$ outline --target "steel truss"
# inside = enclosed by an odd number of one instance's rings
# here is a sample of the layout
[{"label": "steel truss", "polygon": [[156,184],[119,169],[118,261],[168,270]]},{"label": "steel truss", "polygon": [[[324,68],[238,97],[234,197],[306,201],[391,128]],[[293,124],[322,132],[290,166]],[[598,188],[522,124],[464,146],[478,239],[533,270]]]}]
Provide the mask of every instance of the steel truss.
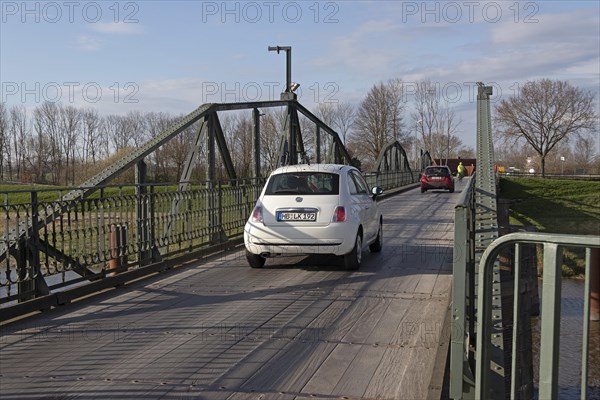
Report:
[{"label": "steel truss", "polygon": [[[230,182],[236,183],[237,175],[219,118],[218,112],[242,110],[252,110],[254,126],[252,176],[258,178],[262,176],[260,157],[260,108],[287,107],[286,127],[281,131],[279,165],[290,165],[308,161],[299,119],[300,113],[315,125],[316,147],[316,162],[350,163],[351,158],[336,132],[293,98],[280,100],[237,103],[210,103],[204,104],[144,144],[84,183],[80,187],[65,194],[56,205],[38,210],[36,198],[32,198],[34,214],[0,238],[0,263],[10,256],[15,259],[22,281],[19,285],[19,292],[33,293],[31,298],[48,294],[48,287],[39,269],[41,252],[59,261],[66,260],[73,266],[72,270],[89,280],[95,280],[101,278],[75,259],[47,242],[43,243],[38,232],[43,227],[60,218],[63,213],[80,201],[88,198],[95,192],[131,167],[136,168],[136,195],[140,198],[145,195],[147,179],[145,158],[195,123],[200,122],[200,127],[188,154],[179,182],[178,188],[181,193],[188,189],[193,171],[198,162],[201,145],[206,144],[207,152],[207,182],[214,187],[217,177],[217,150]],[[142,251],[139,257],[148,263],[160,260],[160,249],[153,248]],[[333,157],[328,159],[322,155],[320,142],[323,135],[330,135]],[[140,201],[135,207],[139,222],[147,220],[151,206]],[[175,197],[171,205],[171,214],[176,214],[180,206],[181,198]],[[147,227],[138,226],[139,235],[145,236],[149,235]],[[164,227],[164,235],[169,236],[172,220]],[[215,242],[223,239],[222,232],[215,234]],[[25,279],[32,276],[36,278]]]}]

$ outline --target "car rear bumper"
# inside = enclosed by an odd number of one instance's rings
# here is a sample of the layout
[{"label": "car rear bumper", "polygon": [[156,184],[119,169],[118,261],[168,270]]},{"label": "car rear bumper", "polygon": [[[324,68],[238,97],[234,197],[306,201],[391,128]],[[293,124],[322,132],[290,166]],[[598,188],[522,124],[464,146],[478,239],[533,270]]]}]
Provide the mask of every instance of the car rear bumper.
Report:
[{"label": "car rear bumper", "polygon": [[268,256],[314,254],[326,254],[343,255],[348,253],[353,249],[358,226],[346,222],[344,223],[332,223],[327,226],[317,227],[303,227],[302,231],[291,227],[281,227],[273,228],[260,224],[247,223],[244,230],[244,240],[246,249],[253,254],[262,254]]},{"label": "car rear bumper", "polygon": [[421,188],[428,189],[450,189],[454,187],[454,185],[441,181],[443,182],[421,182]]}]

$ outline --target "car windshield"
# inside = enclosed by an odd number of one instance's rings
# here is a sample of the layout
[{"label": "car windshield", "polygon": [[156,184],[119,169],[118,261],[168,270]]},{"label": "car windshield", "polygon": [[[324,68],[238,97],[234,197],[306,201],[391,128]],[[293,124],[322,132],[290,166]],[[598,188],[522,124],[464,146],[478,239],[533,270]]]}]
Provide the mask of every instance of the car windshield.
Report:
[{"label": "car windshield", "polygon": [[427,168],[425,171],[425,175],[428,176],[439,176],[444,177],[449,175],[448,170],[448,168],[442,167],[430,167],[432,168]]},{"label": "car windshield", "polygon": [[269,181],[264,195],[287,195],[291,194],[316,195],[335,195],[339,194],[339,174],[318,172],[292,172],[273,175]]}]

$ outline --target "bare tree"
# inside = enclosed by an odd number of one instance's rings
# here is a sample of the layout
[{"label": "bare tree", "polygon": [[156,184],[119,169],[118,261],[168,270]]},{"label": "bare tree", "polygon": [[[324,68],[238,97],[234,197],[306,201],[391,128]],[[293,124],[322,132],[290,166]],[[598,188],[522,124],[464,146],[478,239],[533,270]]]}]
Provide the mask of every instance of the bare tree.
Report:
[{"label": "bare tree", "polygon": [[279,162],[279,152],[282,133],[284,131],[287,118],[285,108],[279,109],[266,109],[261,119],[260,141],[261,145],[261,157],[262,163],[261,168],[264,173],[268,173],[276,168]]},{"label": "bare tree", "polygon": [[[90,108],[82,111],[83,149],[83,163],[86,164],[88,163],[95,164],[99,158],[103,156],[102,151],[104,147],[101,144],[101,137],[100,132],[102,120],[96,109]],[[104,156],[108,156],[106,153]]]},{"label": "bare tree", "polygon": [[52,117],[49,122],[46,113],[52,115],[51,108],[45,112],[39,107],[34,110],[33,117],[33,128],[36,134],[31,136],[26,145],[30,150],[30,155],[27,159],[31,172],[33,182],[40,183],[47,183],[49,174],[51,177],[51,183],[55,184],[56,175],[54,172],[56,165],[55,161],[57,157],[55,153],[59,150],[50,135],[45,134],[50,130],[54,130],[54,128],[48,128],[53,126]]},{"label": "bare tree", "polygon": [[542,176],[545,176],[545,163],[547,154],[562,140],[574,135],[584,135],[595,128],[598,117],[595,111],[594,102],[594,95],[590,92],[575,87],[566,81],[544,79],[528,82],[520,89],[517,95],[501,101],[496,108],[497,116],[495,120],[498,126],[503,129],[498,133],[507,140],[514,142],[524,139],[540,157]]},{"label": "bare tree", "polygon": [[335,110],[334,124],[335,128],[341,136],[341,138],[344,144],[346,143],[346,139],[354,122],[354,118],[355,112],[354,108],[351,104],[347,103],[337,103]]},{"label": "bare tree", "polygon": [[60,172],[64,170],[64,159],[61,144],[60,109],[60,104],[46,101],[34,110],[34,126],[38,140],[38,149],[47,151],[47,158],[44,154],[38,153],[38,168],[42,167],[41,161],[48,159],[50,163],[49,164],[46,171],[38,170],[38,174],[44,174],[40,177],[44,182],[49,175],[51,184],[59,184],[60,180]]},{"label": "bare tree", "polygon": [[[462,141],[458,136],[451,134],[449,135],[445,133],[433,133],[428,140],[431,154],[439,154],[447,156],[445,157],[440,157],[441,162],[445,164],[448,158],[470,158],[474,153],[473,149],[464,145]],[[419,145],[423,145],[422,139],[419,140]]]},{"label": "bare tree", "polygon": [[440,159],[442,154],[446,154],[446,163],[452,153],[458,149],[463,143],[455,135],[462,120],[457,119],[454,109],[450,108],[446,102],[438,114],[439,117],[437,123],[437,132],[446,139],[446,146],[442,145],[441,148],[437,149]]},{"label": "bare tree", "polygon": [[129,139],[128,135],[127,122],[123,116],[115,115],[109,115],[105,118],[104,129],[106,130],[106,134],[110,140],[110,148],[107,150],[110,155],[112,151],[117,152],[122,149],[127,148],[129,144]]},{"label": "bare tree", "polygon": [[11,107],[10,114],[12,138],[11,136],[13,150],[12,153],[14,156],[14,168],[11,169],[11,180],[15,177],[19,180],[23,180],[25,162],[28,157],[28,147],[26,144],[30,139],[30,132],[27,113],[27,109],[23,105]]},{"label": "bare tree", "polygon": [[[233,136],[229,150],[234,160],[235,169],[240,176],[250,176],[252,164],[253,146],[252,142],[253,132],[253,123],[250,115],[246,113],[238,113],[233,119],[234,124],[230,133]],[[225,117],[221,120],[225,125]]]},{"label": "bare tree", "polygon": [[598,156],[595,151],[594,146],[594,139],[591,137],[578,137],[573,147],[574,153],[573,155],[577,162],[576,164],[576,168],[580,169],[587,173],[591,170],[595,159]]},{"label": "bare tree", "polygon": [[[154,178],[158,181],[165,181],[172,180],[174,176],[169,176],[169,165],[171,161],[169,155],[170,149],[165,145],[156,150],[149,158],[153,164],[154,174]],[[150,138],[152,138],[158,135],[176,122],[177,118],[163,112],[156,113],[153,112],[146,114],[145,119],[146,117],[147,132]]]},{"label": "bare tree", "polygon": [[64,180],[64,184],[75,184],[76,156],[78,152],[78,141],[80,132],[81,118],[81,111],[70,105],[67,106],[59,106],[59,127],[60,131],[59,140],[61,144],[61,152],[64,154],[66,167],[64,171],[65,175]]},{"label": "bare tree", "polygon": [[405,101],[403,100],[404,94],[403,90],[404,86],[402,80],[398,78],[390,79],[386,86],[387,107],[389,107],[389,123],[391,126],[391,136],[397,141],[402,142],[404,138],[402,133],[404,128],[403,119],[405,107]]},{"label": "bare tree", "polygon": [[[313,113],[323,122],[332,129],[335,129],[336,111],[336,105],[333,103],[319,103]],[[328,134],[322,131],[321,131],[319,147],[320,145],[321,159],[323,161],[328,161],[333,160],[333,138]]]},{"label": "bare tree", "polygon": [[10,150],[11,150],[10,143],[10,135],[9,131],[10,125],[10,115],[7,107],[4,102],[0,102],[0,180],[5,180],[5,164],[8,164],[8,168],[10,171],[10,161],[11,157]]},{"label": "bare tree", "polygon": [[416,83],[415,100],[415,111],[412,115],[415,122],[420,121],[414,125],[420,129],[422,141],[426,150],[429,150],[433,158],[437,158],[440,154],[434,151],[433,137],[434,133],[438,133],[437,130],[440,124],[440,110],[441,106],[440,101],[435,84],[428,80],[423,80]]},{"label": "bare tree", "polygon": [[146,120],[146,116],[139,111],[129,111],[123,120],[124,130],[128,138],[128,145],[132,145],[137,148],[147,141],[148,137],[147,133]]},{"label": "bare tree", "polygon": [[358,151],[366,156],[362,161],[367,167],[373,164],[384,146],[392,139],[403,141],[408,137],[402,132],[404,107],[401,81],[396,79],[384,84],[383,82],[373,86],[358,108],[354,122],[354,131],[352,137]]}]

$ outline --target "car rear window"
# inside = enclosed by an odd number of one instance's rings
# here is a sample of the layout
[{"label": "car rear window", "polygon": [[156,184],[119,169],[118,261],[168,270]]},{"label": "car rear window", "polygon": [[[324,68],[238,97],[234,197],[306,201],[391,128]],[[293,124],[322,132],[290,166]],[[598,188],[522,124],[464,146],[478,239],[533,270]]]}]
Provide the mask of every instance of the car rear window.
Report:
[{"label": "car rear window", "polygon": [[268,182],[265,195],[288,195],[292,194],[315,195],[339,195],[339,174],[316,172],[295,172],[293,173],[285,173],[273,175]]},{"label": "car rear window", "polygon": [[425,171],[425,175],[428,176],[440,176],[444,177],[449,175],[449,171],[448,168],[442,167],[427,167]]}]

